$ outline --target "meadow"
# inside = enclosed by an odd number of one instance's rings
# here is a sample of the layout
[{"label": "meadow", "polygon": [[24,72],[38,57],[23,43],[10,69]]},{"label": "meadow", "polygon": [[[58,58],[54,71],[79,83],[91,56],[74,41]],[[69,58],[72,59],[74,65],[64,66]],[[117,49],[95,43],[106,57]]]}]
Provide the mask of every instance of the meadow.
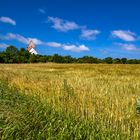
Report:
[{"label": "meadow", "polygon": [[1,64],[0,67],[0,139],[5,140],[20,140],[24,139],[31,140],[43,140],[47,139],[52,140],[80,140],[121,140],[140,140],[140,115],[136,111],[136,102],[140,97],[140,65],[130,65],[116,64],[112,65],[102,64]]}]

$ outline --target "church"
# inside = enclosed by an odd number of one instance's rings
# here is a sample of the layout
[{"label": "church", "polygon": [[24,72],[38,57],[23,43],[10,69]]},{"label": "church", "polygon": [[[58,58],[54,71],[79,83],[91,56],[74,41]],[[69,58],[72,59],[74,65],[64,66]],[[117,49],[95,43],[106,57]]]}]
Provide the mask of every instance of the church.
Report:
[{"label": "church", "polygon": [[36,46],[35,45],[32,40],[29,42],[28,48],[27,48],[30,53],[33,54],[37,55],[38,54],[36,50],[35,49]]}]

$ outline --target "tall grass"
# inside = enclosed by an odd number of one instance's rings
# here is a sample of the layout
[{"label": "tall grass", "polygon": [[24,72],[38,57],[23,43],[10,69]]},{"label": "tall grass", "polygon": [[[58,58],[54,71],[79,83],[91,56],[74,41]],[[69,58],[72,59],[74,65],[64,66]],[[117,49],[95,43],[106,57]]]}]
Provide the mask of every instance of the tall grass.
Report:
[{"label": "tall grass", "polygon": [[[140,139],[140,117],[137,113],[138,106],[136,106],[136,102],[140,97],[140,65],[64,65],[52,64],[48,65],[40,64],[29,64],[27,65],[0,65],[0,79],[6,81],[7,84],[2,84],[1,98],[1,119],[1,127],[0,132],[3,139],[13,138],[22,139],[92,139],[110,139],[114,140],[120,139],[124,140],[131,139]],[[11,105],[12,101],[14,105]],[[10,106],[8,106],[9,102]]]},{"label": "tall grass", "polygon": [[[3,139],[14,139],[12,140],[19,139],[71,139],[82,139],[89,138],[89,133],[90,131],[92,136],[92,128],[93,126],[87,121],[82,120],[77,118],[78,119],[75,118],[71,115],[67,116],[65,112],[57,112],[46,103],[42,103],[38,98],[36,95],[36,97],[32,97],[28,95],[26,95],[22,93],[16,89],[10,88],[6,85],[4,83],[0,83],[1,90],[0,95],[0,104],[1,102],[0,111],[0,138]],[[85,130],[83,129],[88,128]]]},{"label": "tall grass", "polygon": [[0,83],[0,88],[3,89],[0,93],[0,104],[1,102],[0,111],[0,139],[5,140],[9,140],[30,139],[34,140],[51,139],[72,139],[70,140],[77,139],[100,139],[109,138],[114,139],[116,135],[119,139],[120,136],[125,138],[125,135],[121,134],[121,132],[118,134],[114,134],[112,130],[105,132],[98,123],[99,122],[93,122],[89,120],[85,120],[80,118],[75,117],[71,114],[67,115],[64,111],[58,112],[56,111],[46,103],[42,103],[38,97],[38,96],[33,97],[22,93],[16,89],[14,88],[10,88],[4,83]]}]

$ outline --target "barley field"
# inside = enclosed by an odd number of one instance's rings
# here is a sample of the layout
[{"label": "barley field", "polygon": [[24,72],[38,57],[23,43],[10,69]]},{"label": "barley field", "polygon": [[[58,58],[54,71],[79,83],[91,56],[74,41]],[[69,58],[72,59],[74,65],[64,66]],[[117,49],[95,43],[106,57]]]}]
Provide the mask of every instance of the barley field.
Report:
[{"label": "barley field", "polygon": [[0,67],[0,139],[5,140],[44,140],[46,139],[51,140],[104,140],[140,140],[140,116],[138,110],[136,110],[136,103],[139,98],[140,100],[140,65],[112,65],[100,64],[94,65],[90,64],[1,64]]}]

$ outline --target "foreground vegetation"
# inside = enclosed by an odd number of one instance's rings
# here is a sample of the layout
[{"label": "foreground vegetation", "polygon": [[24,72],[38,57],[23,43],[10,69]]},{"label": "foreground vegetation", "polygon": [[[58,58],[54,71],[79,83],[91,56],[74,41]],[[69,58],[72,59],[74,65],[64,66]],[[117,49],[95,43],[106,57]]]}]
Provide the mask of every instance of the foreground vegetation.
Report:
[{"label": "foreground vegetation", "polygon": [[13,64],[0,64],[0,80],[1,78],[0,87],[0,139],[73,139],[97,139],[102,140],[106,139],[119,140],[140,140],[140,117],[138,113],[136,113],[136,100],[140,98],[140,65],[96,65],[76,64],[78,65],[70,64],[23,64],[19,65]]},{"label": "foreground vegetation", "polygon": [[92,56],[84,56],[80,58],[74,58],[70,56],[62,56],[57,54],[51,55],[53,56],[47,55],[31,55],[25,48],[21,48],[19,51],[16,47],[12,46],[8,46],[5,51],[1,52],[0,53],[0,63],[44,63],[48,62],[63,63],[93,63],[97,64],[101,63],[106,64],[140,64],[140,60],[136,59],[118,58],[112,59],[114,58],[108,57],[104,59],[100,59]]},{"label": "foreground vegetation", "polygon": [[[56,112],[54,109],[47,105],[47,103],[42,103],[39,98],[35,97],[28,96],[24,94],[22,94],[16,89],[12,89],[8,87],[5,83],[0,83],[1,90],[0,99],[1,104],[0,109],[0,139],[12,140],[27,139],[40,140],[45,139],[77,139],[89,139],[95,137],[100,137],[93,134],[96,133],[93,131],[95,126],[87,120],[82,120],[78,118],[77,119],[70,115],[65,114],[65,112]],[[96,127],[95,130],[96,132]]]}]

